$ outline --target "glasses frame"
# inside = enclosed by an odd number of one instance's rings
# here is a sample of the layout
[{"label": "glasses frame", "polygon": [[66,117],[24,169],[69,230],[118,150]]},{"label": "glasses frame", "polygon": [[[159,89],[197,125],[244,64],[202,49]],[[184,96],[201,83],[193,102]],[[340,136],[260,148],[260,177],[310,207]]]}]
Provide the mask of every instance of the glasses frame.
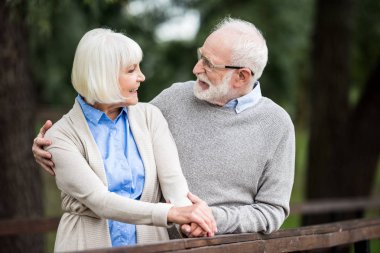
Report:
[{"label": "glasses frame", "polygon": [[[206,70],[209,69],[209,71],[219,68],[220,69],[239,69],[246,68],[248,67],[246,67],[229,65],[214,64],[211,60],[202,54],[201,49],[202,48],[198,48],[197,50],[197,54],[198,60],[202,60],[202,64],[204,69]],[[254,76],[254,72],[251,69],[247,68],[249,69],[251,73],[252,76]]]}]

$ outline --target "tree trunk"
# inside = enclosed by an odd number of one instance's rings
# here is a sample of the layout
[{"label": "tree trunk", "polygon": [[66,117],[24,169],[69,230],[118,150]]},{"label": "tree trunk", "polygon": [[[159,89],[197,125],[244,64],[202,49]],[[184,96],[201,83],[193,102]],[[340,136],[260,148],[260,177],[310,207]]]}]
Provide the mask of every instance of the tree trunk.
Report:
[{"label": "tree trunk", "polygon": [[[350,110],[348,100],[348,94],[351,75],[350,70],[352,36],[355,18],[354,11],[354,0],[317,0],[314,44],[311,94],[310,133],[307,184],[306,194],[307,199],[316,199],[350,197],[368,196],[372,188],[380,151],[380,99],[380,62],[375,68],[366,84],[361,98],[356,107]],[[322,223],[351,218],[360,217],[362,213],[339,214],[335,213],[327,215],[305,216],[302,222],[306,225]],[[343,249],[333,249],[333,252],[347,252],[348,248]]]},{"label": "tree trunk", "polygon": [[338,143],[346,137],[344,131],[346,125],[349,110],[348,105],[349,68],[352,24],[348,22],[352,17],[352,0],[347,1],[337,0],[319,0],[317,5],[316,14],[313,61],[311,96],[310,132],[307,189],[307,199],[313,199],[327,197],[337,196],[342,189],[336,189],[340,184],[336,182],[341,179],[341,175],[337,175],[337,168],[336,159],[339,152],[339,147]]},{"label": "tree trunk", "polygon": [[[28,44],[25,22],[26,13],[25,9],[28,4],[24,1],[10,1],[0,0],[0,106],[1,110],[0,119],[0,167],[2,171],[0,175],[0,219],[7,219],[19,217],[42,216],[42,186],[39,171],[35,166],[34,160],[31,151],[31,145],[34,134],[34,122],[33,118],[35,105],[35,96],[28,66]],[[0,252],[42,252],[43,248],[42,237],[38,235],[24,236],[14,236],[0,237]]]}]

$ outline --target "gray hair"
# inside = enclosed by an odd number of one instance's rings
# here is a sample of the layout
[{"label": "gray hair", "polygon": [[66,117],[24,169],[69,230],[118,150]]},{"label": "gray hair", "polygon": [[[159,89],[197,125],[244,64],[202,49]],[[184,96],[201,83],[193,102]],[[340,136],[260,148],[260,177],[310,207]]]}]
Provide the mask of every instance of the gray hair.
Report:
[{"label": "gray hair", "polygon": [[251,23],[240,19],[236,19],[229,17],[227,17],[217,24],[213,30],[214,31],[225,29],[230,31],[235,34],[236,38],[232,47],[232,60],[231,64],[238,66],[247,67],[251,69],[254,73],[253,82],[257,81],[261,76],[266,65],[268,60],[268,50],[265,39],[259,29],[258,29]]},{"label": "gray hair", "polygon": [[119,86],[119,75],[122,68],[140,63],[142,56],[142,51],[139,45],[134,41],[121,33],[117,33],[109,29],[98,28],[89,31],[83,36],[78,45],[75,53],[71,76],[73,87],[80,95],[84,97],[89,104],[100,103],[116,103],[121,102],[125,99],[122,95]]}]

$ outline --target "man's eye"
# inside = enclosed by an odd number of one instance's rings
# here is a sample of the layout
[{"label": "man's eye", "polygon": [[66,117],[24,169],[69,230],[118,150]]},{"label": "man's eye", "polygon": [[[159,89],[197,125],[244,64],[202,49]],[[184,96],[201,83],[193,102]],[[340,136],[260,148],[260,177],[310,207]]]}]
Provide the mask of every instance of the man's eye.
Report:
[{"label": "man's eye", "polygon": [[204,58],[204,63],[207,67],[212,68],[212,64],[211,63],[208,59]]}]

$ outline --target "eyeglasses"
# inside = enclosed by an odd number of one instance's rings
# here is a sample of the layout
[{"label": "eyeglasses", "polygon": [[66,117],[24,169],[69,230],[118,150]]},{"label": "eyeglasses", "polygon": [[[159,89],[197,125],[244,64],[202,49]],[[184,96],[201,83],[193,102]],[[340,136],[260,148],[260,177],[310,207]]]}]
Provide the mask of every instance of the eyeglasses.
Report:
[{"label": "eyeglasses", "polygon": [[[198,61],[201,60],[202,60],[202,65],[204,69],[208,72],[212,71],[212,70],[217,68],[222,69],[241,69],[246,67],[237,66],[225,65],[213,64],[211,60],[206,57],[207,56],[202,55],[201,49],[199,47],[197,50]],[[252,70],[249,71],[251,71],[251,75],[253,76],[254,74]]]}]

